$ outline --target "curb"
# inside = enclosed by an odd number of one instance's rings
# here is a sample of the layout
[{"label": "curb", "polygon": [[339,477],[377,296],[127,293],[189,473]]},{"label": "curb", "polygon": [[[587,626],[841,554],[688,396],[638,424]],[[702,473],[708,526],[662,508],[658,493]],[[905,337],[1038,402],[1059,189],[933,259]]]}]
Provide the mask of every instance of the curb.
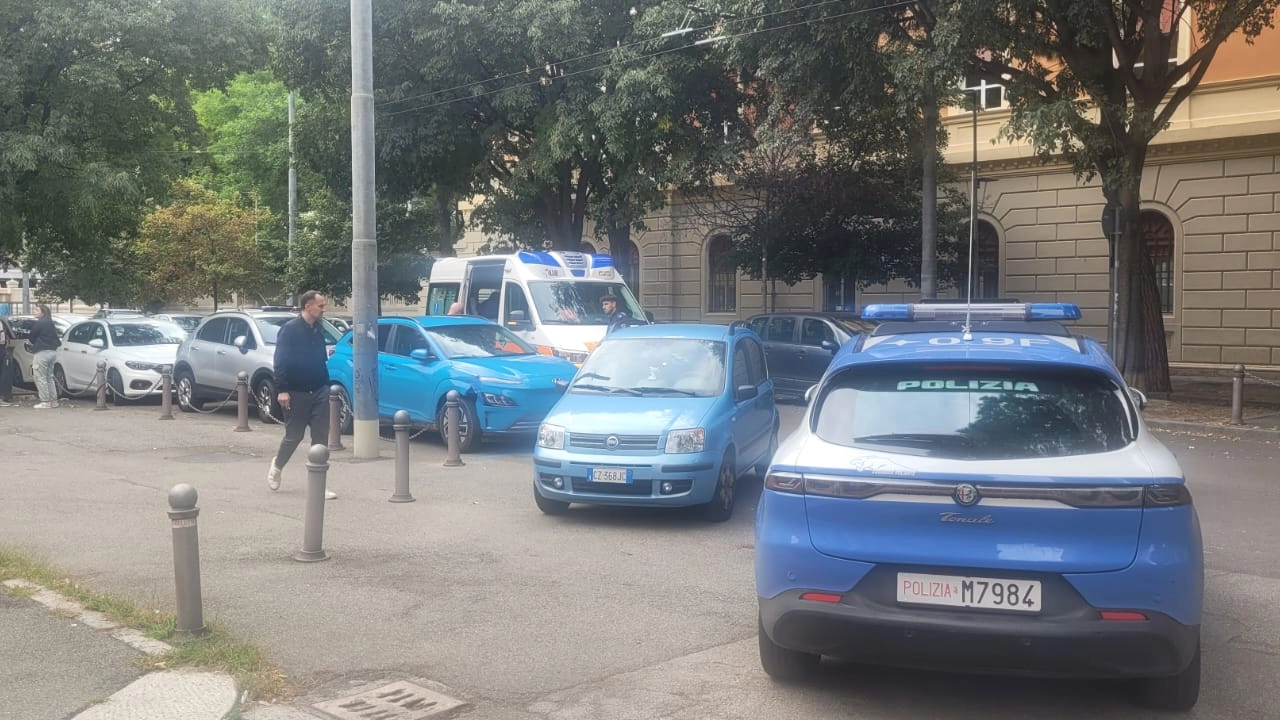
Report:
[{"label": "curb", "polygon": [[[104,701],[75,715],[71,720],[163,720],[179,717],[189,720],[222,720],[238,707],[238,692],[234,678],[224,673],[190,670],[167,670],[147,673],[113,694]],[[3,582],[4,587],[32,591],[30,599],[53,611],[71,614],[90,629],[104,632],[147,656],[156,657],[172,651],[173,647],[167,643],[147,637],[137,630],[119,625],[98,612],[85,609],[81,604],[43,586],[21,579],[12,579]]]},{"label": "curb", "polygon": [[1280,441],[1280,429],[1250,426],[1246,424],[1239,426],[1168,420],[1144,419],[1147,428],[1169,431],[1181,431],[1212,432],[1244,438],[1273,441]]}]

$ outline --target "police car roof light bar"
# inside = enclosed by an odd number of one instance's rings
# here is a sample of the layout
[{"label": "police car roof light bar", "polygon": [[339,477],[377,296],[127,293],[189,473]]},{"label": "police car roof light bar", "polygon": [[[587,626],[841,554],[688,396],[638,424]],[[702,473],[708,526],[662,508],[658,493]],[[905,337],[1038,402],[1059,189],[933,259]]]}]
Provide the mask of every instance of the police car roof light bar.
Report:
[{"label": "police car roof light bar", "polygon": [[1073,303],[976,303],[972,304],[872,304],[864,307],[861,316],[865,320],[887,321],[892,320],[964,320],[967,325],[969,320],[1078,320],[1082,316],[1079,307]]}]

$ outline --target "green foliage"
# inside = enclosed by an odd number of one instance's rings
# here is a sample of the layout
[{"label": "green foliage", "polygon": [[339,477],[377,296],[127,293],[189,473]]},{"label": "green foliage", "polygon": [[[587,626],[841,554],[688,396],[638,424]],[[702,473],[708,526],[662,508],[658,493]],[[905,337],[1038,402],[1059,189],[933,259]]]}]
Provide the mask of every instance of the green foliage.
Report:
[{"label": "green foliage", "polygon": [[224,0],[43,0],[33,3],[4,2],[0,12],[0,128],[0,260],[18,255],[24,233],[31,251],[28,266],[69,279],[84,262],[80,255],[98,258],[135,230],[147,198],[162,195],[170,179],[182,171],[180,152],[196,128],[188,100],[190,88],[213,85],[260,58],[264,47],[255,17],[243,2]]},{"label": "green foliage", "polygon": [[137,251],[137,260],[148,272],[145,290],[148,301],[192,303],[203,297],[212,297],[215,303],[229,300],[232,293],[252,297],[260,294],[269,276],[266,258],[255,238],[257,226],[268,218],[266,210],[244,209],[233,199],[220,198],[212,192],[190,181],[182,180],[175,183],[170,204],[151,213],[142,224]]}]

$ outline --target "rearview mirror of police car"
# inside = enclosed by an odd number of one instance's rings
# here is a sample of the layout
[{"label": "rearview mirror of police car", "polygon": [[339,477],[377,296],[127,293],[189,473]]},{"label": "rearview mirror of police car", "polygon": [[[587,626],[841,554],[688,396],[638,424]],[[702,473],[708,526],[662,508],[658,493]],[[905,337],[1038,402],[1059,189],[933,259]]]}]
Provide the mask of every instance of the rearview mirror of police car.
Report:
[{"label": "rearview mirror of police car", "polygon": [[1140,390],[1136,388],[1128,388],[1130,395],[1134,402],[1140,410],[1145,408],[1148,402],[1147,396]]},{"label": "rearview mirror of police car", "polygon": [[818,386],[816,385],[812,385],[804,392],[804,399],[806,404],[811,403],[813,398],[816,393]]}]

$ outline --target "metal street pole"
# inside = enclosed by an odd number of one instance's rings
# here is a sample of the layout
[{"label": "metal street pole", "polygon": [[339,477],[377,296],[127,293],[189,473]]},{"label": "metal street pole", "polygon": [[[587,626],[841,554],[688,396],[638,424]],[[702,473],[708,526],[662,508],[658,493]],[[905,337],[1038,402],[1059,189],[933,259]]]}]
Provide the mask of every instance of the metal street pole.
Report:
[{"label": "metal street pole", "polygon": [[[293,252],[296,233],[296,208],[297,192],[295,146],[294,140],[295,104],[296,92],[290,91],[288,97],[288,142],[289,158],[288,181],[288,242],[287,267],[291,272],[293,267]],[[296,305],[296,289],[290,281],[289,305]]]},{"label": "metal street pole", "polygon": [[970,190],[970,209],[967,292],[965,299],[966,303],[973,303],[972,295],[974,280],[974,246],[976,229],[978,178],[977,174],[978,162],[978,119],[981,88],[974,91],[973,99],[972,132],[972,156]]},{"label": "metal street pole", "polygon": [[21,278],[22,298],[23,306],[22,313],[25,315],[31,315],[31,276],[28,267],[28,259],[26,255],[27,245],[27,236],[24,228],[22,236],[23,264]]},{"label": "metal street pole", "polygon": [[353,335],[353,457],[361,459],[378,458],[380,442],[377,409],[378,382],[377,363],[377,284],[375,220],[374,111],[372,69],[372,23],[371,0],[351,0],[352,84],[351,106],[353,205],[352,271]]}]

